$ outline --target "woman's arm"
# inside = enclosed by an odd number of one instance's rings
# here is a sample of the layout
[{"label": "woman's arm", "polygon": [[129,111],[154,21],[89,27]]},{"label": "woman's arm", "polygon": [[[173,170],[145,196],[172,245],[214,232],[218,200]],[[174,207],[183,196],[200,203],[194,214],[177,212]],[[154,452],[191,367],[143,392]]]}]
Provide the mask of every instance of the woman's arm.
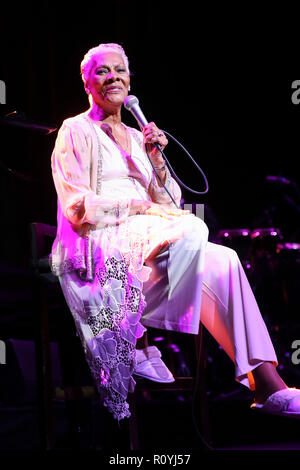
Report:
[{"label": "woman's arm", "polygon": [[[175,208],[174,204],[172,200],[164,188],[159,181],[153,169],[152,172],[152,178],[148,187],[148,192],[150,196],[152,201],[157,204],[163,204],[172,208]],[[180,187],[177,183],[172,177],[168,168],[166,168],[163,172],[157,171],[164,184],[174,199],[178,207],[180,206],[181,197],[182,195]],[[130,129],[133,135],[141,149],[145,152],[145,159],[148,163],[148,158],[145,151],[145,145],[149,146],[148,148],[151,153],[152,144],[145,144],[142,132],[139,131],[133,128]],[[159,168],[164,164],[164,162],[161,155],[158,155],[159,159],[155,161]]]},{"label": "woman's arm", "polygon": [[63,123],[61,129],[59,130],[51,160],[52,164],[52,172],[55,186],[60,203],[65,216],[74,226],[79,226],[85,223],[96,225],[100,228],[109,225],[122,223],[129,216],[131,204],[131,199],[127,199],[123,201],[112,201],[105,199],[93,191],[91,187],[91,166],[92,162],[91,155],[91,143],[79,125],[70,125]]},{"label": "woman's arm", "polygon": [[162,204],[174,207],[174,203],[166,191],[164,187],[166,187],[178,206],[180,205],[181,195],[181,189],[174,179],[171,177],[169,169],[165,165],[164,158],[160,151],[154,144],[158,144],[163,151],[168,144],[168,140],[162,131],[158,128],[154,122],[151,122],[145,126],[142,131],[143,137],[143,143],[147,148],[149,157],[151,158],[152,163],[159,177],[159,179],[153,169],[152,180],[149,188],[149,192],[152,200],[156,203]]},{"label": "woman's arm", "polygon": [[[85,223],[98,226],[97,228],[123,223],[129,216],[139,214],[151,214],[169,218],[168,211],[158,209],[157,204],[163,204],[171,207],[173,212],[174,205],[164,189],[158,185],[154,172],[149,188],[150,196],[152,201],[129,199],[118,201],[108,200],[97,194],[91,189],[91,145],[88,141],[89,137],[85,135],[79,124],[70,126],[64,122],[57,137],[51,161],[53,178],[58,197],[65,217],[75,226],[80,226]],[[179,203],[181,192],[178,185],[171,177],[167,169],[166,184]],[[183,212],[179,211],[175,215],[179,215]]]},{"label": "woman's arm", "polygon": [[[149,193],[152,200],[156,203],[174,207],[174,204],[164,187],[161,186],[158,181],[154,171],[153,172],[152,180],[149,187]],[[177,183],[172,177],[168,168],[166,168],[166,175],[165,179],[164,184],[174,199],[178,207],[180,206],[181,197],[182,195],[180,187]],[[158,172],[159,176],[161,174]]]}]

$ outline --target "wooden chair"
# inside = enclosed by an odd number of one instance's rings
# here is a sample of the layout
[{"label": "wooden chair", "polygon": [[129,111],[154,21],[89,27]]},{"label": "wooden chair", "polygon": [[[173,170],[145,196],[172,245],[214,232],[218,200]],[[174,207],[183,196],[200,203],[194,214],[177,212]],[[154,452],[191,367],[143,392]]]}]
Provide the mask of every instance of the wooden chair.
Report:
[{"label": "wooden chair", "polygon": [[[210,449],[212,445],[212,441],[208,402],[205,377],[206,375],[206,359],[207,357],[204,338],[204,328],[201,323],[198,335],[191,335],[191,351],[195,357],[195,368],[193,375],[183,376],[176,374],[176,369],[174,361],[174,355],[170,352],[164,354],[164,359],[175,378],[175,382],[171,383],[159,383],[135,377],[136,381],[135,393],[129,396],[131,416],[129,420],[130,440],[130,446],[132,450],[138,450],[142,449],[139,425],[139,414],[137,400],[138,396],[145,394],[150,398],[162,392],[168,394],[188,394],[190,396],[189,400],[193,401],[192,407],[194,431],[200,441],[203,448]],[[174,333],[170,332],[165,332],[167,341],[170,345],[174,340]],[[194,345],[192,344],[193,340],[194,337]]]},{"label": "wooden chair", "polygon": [[[94,386],[86,385],[73,385],[54,386],[53,381],[51,354],[51,343],[53,332],[62,328],[72,332],[74,337],[72,346],[77,347],[77,355],[81,353],[81,347],[80,340],[76,336],[75,326],[63,296],[58,278],[51,273],[48,256],[56,233],[56,227],[42,223],[31,223],[29,227],[29,233],[31,253],[30,264],[32,276],[32,294],[36,321],[35,336],[36,361],[38,396],[38,408],[41,444],[42,450],[53,450],[56,445],[56,436],[53,409],[54,400],[72,403],[69,407],[75,410],[76,402],[85,399],[90,399],[96,396],[96,390]],[[63,330],[58,336],[66,336]],[[82,361],[85,363],[82,353]]]},{"label": "wooden chair", "polygon": [[[97,393],[95,386],[57,387],[53,389],[52,376],[52,368],[50,350],[49,311],[49,304],[50,296],[49,289],[54,288],[61,293],[60,304],[56,307],[63,310],[67,308],[61,290],[58,278],[51,273],[48,256],[56,233],[56,227],[42,223],[38,222],[30,224],[31,263],[33,293],[37,323],[36,338],[36,362],[38,382],[38,402],[41,436],[41,448],[48,450],[55,449],[55,434],[52,407],[53,399],[66,400],[77,400],[96,397]],[[157,383],[147,380],[137,380],[135,394],[129,394],[129,399],[131,410],[131,416],[129,420],[130,450],[137,450],[141,448],[141,444],[136,400],[137,394],[146,391],[151,393],[162,392],[168,393],[172,392],[188,391],[193,392],[200,404],[196,419],[200,426],[204,443],[210,443],[211,439],[207,394],[205,388],[205,377],[206,357],[203,339],[203,328],[201,324],[199,334],[195,337],[196,370],[194,377],[175,377],[175,382],[168,384]],[[174,374],[174,363],[172,366],[172,356],[170,356],[169,367]]]},{"label": "wooden chair", "polygon": [[51,273],[47,255],[46,240],[54,240],[56,233],[56,227],[41,223],[31,223],[29,227],[30,235],[29,233],[31,254],[30,264],[32,275],[32,284],[36,326],[35,342],[36,348],[36,360],[38,395],[38,406],[40,427],[41,449],[52,450],[54,447],[54,426],[52,408],[52,378],[50,348],[49,323],[48,302],[49,286],[57,285],[58,279]]}]

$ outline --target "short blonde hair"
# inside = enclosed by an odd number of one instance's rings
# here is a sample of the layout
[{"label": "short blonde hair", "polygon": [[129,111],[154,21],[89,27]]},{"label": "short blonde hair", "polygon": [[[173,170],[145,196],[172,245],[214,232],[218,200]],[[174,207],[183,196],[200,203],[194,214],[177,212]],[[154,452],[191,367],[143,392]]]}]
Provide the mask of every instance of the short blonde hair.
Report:
[{"label": "short blonde hair", "polygon": [[102,52],[115,52],[121,55],[125,64],[127,73],[130,74],[129,67],[129,62],[124,50],[119,44],[113,43],[104,43],[90,49],[85,55],[81,63],[80,67],[81,71],[81,75],[84,83],[86,86],[90,73],[91,69],[93,65],[93,60],[94,56]]}]

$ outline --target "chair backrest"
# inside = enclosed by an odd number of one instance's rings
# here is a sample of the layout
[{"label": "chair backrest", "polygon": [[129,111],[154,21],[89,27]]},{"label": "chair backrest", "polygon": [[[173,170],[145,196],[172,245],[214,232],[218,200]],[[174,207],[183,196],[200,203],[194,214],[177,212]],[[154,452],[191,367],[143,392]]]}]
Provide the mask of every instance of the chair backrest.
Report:
[{"label": "chair backrest", "polygon": [[49,263],[49,256],[51,249],[52,244],[56,235],[57,227],[55,226],[39,222],[34,222],[29,225],[30,248],[31,256],[30,264],[32,269],[37,272],[45,271],[49,271],[50,268]]}]

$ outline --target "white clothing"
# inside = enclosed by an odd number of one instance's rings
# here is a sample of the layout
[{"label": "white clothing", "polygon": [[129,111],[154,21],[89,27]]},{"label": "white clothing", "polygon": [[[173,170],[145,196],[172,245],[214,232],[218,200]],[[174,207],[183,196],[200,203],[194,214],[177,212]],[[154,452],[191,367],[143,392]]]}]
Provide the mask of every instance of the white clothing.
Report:
[{"label": "white clothing", "polygon": [[[132,152],[131,157],[119,149],[99,127],[92,125],[93,149],[84,147],[87,137],[78,140],[75,148],[71,121],[59,137],[53,155],[52,163],[54,178],[59,200],[58,215],[58,236],[53,248],[53,271],[58,274],[65,297],[72,313],[92,372],[105,404],[118,420],[128,415],[127,393],[135,388],[132,374],[135,362],[135,342],[149,326],[194,334],[198,334],[200,319],[236,364],[236,378],[253,389],[251,371],[263,361],[277,362],[274,349],[245,274],[236,253],[228,248],[207,242],[208,229],[202,220],[192,215],[173,216],[169,219],[150,215],[129,215],[130,199],[148,199],[163,204],[172,204],[164,189],[159,187],[141,144],[141,134],[130,130]],[[88,153],[95,152],[95,133],[101,153],[101,170],[96,178],[92,177],[95,187],[88,183],[90,169]],[[180,201],[180,189],[168,172],[166,184],[175,199]],[[78,263],[74,262],[74,244],[82,250],[81,240],[86,237],[88,232],[88,257],[81,250]],[[165,251],[153,257],[164,246]],[[71,259],[68,263],[68,247]],[[93,164],[93,176],[96,170]]]}]

